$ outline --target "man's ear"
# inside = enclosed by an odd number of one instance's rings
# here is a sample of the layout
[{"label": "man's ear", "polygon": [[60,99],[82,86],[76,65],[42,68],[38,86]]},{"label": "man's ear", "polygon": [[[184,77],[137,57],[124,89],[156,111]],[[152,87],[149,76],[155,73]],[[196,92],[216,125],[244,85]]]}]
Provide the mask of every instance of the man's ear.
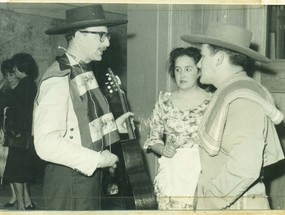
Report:
[{"label": "man's ear", "polygon": [[225,58],[225,53],[222,51],[218,51],[215,55],[216,62],[216,66],[218,66],[222,64]]}]

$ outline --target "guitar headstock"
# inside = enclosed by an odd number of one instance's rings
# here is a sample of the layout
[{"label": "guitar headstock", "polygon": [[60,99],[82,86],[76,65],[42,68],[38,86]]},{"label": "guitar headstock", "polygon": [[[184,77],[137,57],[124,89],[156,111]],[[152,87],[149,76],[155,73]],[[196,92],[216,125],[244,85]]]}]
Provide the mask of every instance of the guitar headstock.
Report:
[{"label": "guitar headstock", "polygon": [[105,84],[108,91],[108,92],[112,94],[113,93],[117,91],[121,91],[120,84],[121,86],[121,83],[120,78],[116,75],[114,75],[114,74],[110,68],[107,68],[108,72],[106,74],[108,80]]}]

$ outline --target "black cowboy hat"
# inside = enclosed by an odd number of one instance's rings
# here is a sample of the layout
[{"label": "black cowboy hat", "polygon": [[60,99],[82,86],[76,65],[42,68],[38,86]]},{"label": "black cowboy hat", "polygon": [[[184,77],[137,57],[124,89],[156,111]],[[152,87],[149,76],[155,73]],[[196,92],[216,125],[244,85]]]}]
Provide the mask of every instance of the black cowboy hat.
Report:
[{"label": "black cowboy hat", "polygon": [[124,24],[128,22],[127,20],[107,20],[105,17],[104,11],[102,5],[89,5],[87,6],[70,9],[66,11],[66,22],[64,25],[52,28],[45,31],[45,33],[50,35],[57,34],[64,34],[69,32],[73,30],[80,29],[88,27],[103,26],[108,26],[106,27]]},{"label": "black cowboy hat", "polygon": [[250,48],[252,33],[246,29],[241,27],[222,23],[215,23],[210,24],[207,29],[204,35],[181,35],[181,39],[186,42],[195,44],[208,44],[217,46],[238,52],[247,56],[257,61],[266,63],[270,61],[268,58],[255,51]]}]

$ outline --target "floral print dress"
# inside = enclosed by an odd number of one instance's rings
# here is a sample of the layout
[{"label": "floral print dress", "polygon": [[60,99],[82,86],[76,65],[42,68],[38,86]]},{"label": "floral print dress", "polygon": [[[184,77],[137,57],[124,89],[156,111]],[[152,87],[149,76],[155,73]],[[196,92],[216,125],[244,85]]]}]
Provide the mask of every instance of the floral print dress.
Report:
[{"label": "floral print dress", "polygon": [[211,94],[209,94],[209,98],[205,99],[202,104],[193,109],[185,110],[180,110],[175,108],[171,100],[172,92],[161,92],[158,101],[155,105],[150,124],[150,131],[147,139],[145,143],[144,148],[157,143],[162,144],[173,144],[177,149],[177,153],[171,158],[161,156],[158,160],[159,167],[154,182],[154,189],[157,199],[159,210],[180,209],[193,209],[193,198],[195,194],[198,179],[201,169],[199,153],[199,147],[195,142],[200,121],[205,110],[210,100]]}]

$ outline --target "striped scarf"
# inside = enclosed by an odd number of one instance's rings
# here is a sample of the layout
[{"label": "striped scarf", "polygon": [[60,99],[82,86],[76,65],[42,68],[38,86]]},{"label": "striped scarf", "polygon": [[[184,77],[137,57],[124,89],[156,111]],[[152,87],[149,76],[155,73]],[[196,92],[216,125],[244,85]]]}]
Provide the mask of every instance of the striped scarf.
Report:
[{"label": "striped scarf", "polygon": [[259,84],[251,78],[244,75],[238,74],[233,76],[232,76],[230,80],[225,81],[223,85],[215,92],[209,105],[205,112],[198,131],[198,140],[199,145],[203,147],[207,151],[209,155],[214,156],[218,154],[221,148],[223,134],[228,112],[229,106],[231,103],[237,99],[242,98],[251,100],[255,102],[263,108],[266,114],[271,120],[275,124],[279,124],[283,119],[283,114],[275,107],[273,99],[270,94],[263,86]]},{"label": "striped scarf", "polygon": [[113,114],[110,112],[108,103],[106,99],[99,88],[99,86],[93,72],[88,65],[80,62],[72,65],[66,55],[57,58],[57,62],[53,66],[52,72],[47,72],[43,77],[41,81],[43,81],[51,77],[63,77],[69,74],[70,93],[75,113],[78,121],[82,146],[97,151],[102,150],[113,143],[119,141],[119,136]]}]

